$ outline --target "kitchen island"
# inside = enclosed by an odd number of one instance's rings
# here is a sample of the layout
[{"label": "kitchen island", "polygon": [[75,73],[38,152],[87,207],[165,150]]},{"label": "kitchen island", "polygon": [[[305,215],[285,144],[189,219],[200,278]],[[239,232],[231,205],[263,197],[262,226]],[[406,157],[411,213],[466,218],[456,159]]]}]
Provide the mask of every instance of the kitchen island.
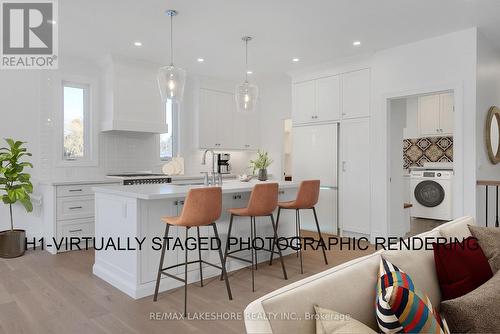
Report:
[{"label": "kitchen island", "polygon": [[[205,187],[201,185],[147,184],[141,185],[94,187],[95,197],[95,262],[93,268],[93,273],[133,298],[137,299],[153,294],[161,252],[159,246],[164,235],[165,224],[159,219],[163,216],[175,216],[180,215],[184,201],[189,189]],[[225,181],[222,187],[222,216],[217,222],[217,228],[224,248],[229,222],[228,208],[246,207],[252,188],[258,181],[245,182],[235,181]],[[234,221],[231,236],[248,240],[250,233],[250,219],[237,216]],[[289,237],[295,235],[295,228],[293,214],[288,215],[283,211],[280,219],[279,236]],[[292,182],[279,181],[279,201],[294,200],[298,185]],[[184,261],[184,249],[178,246],[168,248],[165,257],[164,266],[170,266]],[[257,236],[264,238],[274,236],[269,218],[257,218]],[[160,292],[181,286],[183,283],[163,276],[160,286]],[[202,257],[206,262],[220,263],[217,250],[202,250]],[[184,246],[185,236],[184,227],[172,227],[168,236],[181,241]],[[228,273],[250,265],[248,263],[228,258],[227,263]],[[188,265],[188,282],[199,282],[199,265]],[[206,265],[203,269],[203,278],[219,275],[221,271]],[[213,238],[213,229],[203,226],[200,230],[201,237]],[[172,274],[184,278],[183,265],[168,271]],[[269,260],[269,253],[261,250],[258,254],[258,261],[263,262]],[[189,261],[198,259],[197,248],[189,252]],[[194,237],[197,229],[189,229],[189,237]],[[250,258],[250,251],[241,253],[241,257]],[[292,252],[290,248],[285,254]]]}]

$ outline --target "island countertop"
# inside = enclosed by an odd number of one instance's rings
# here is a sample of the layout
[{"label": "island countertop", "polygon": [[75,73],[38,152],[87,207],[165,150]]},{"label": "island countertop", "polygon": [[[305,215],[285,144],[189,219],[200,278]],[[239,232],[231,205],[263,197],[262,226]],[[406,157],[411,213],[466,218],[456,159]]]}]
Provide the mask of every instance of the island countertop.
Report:
[{"label": "island countertop", "polygon": [[[97,186],[92,188],[96,194],[102,193],[116,195],[133,198],[147,200],[152,200],[185,197],[190,189],[207,187],[204,185],[185,185],[163,184],[146,184],[142,185],[130,185],[108,186]],[[252,180],[249,182],[242,182],[238,180],[224,181],[222,187],[222,192],[225,193],[250,192],[255,185],[261,183],[278,183],[280,189],[298,188],[297,182],[287,181],[262,181]]]}]

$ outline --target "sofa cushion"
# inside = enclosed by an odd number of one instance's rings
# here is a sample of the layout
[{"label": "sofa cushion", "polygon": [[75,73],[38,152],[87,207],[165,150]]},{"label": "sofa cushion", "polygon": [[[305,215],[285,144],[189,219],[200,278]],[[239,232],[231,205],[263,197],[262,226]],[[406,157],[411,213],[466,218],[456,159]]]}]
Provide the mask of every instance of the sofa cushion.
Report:
[{"label": "sofa cushion", "polygon": [[477,239],[489,263],[493,273],[497,273],[500,268],[500,229],[492,227],[482,227],[470,225],[468,227],[473,236]]},{"label": "sofa cushion", "polygon": [[433,307],[428,297],[415,286],[410,276],[402,271],[396,266],[382,258],[380,262],[380,269],[377,287],[376,311],[377,321],[382,332],[387,333],[405,332],[406,333],[446,333],[441,322],[439,314]]},{"label": "sofa cushion", "polygon": [[437,238],[441,236],[439,231],[433,231],[417,236],[420,238],[428,240],[430,249],[410,250],[398,250],[384,251],[381,256],[395,265],[408,274],[419,288],[423,292],[429,297],[433,305],[439,305],[441,299],[441,295],[434,260],[434,256],[432,248],[432,242],[437,240]]},{"label": "sofa cushion", "polygon": [[332,310],[322,308],[316,305],[314,307],[316,314],[316,334],[335,334],[339,333],[346,334],[354,334],[361,333],[372,334],[376,334],[376,332],[362,323],[353,318],[348,315],[341,314]]},{"label": "sofa cushion", "polygon": [[268,317],[273,333],[295,333],[306,334],[315,332],[315,320],[309,315],[314,315],[314,304],[348,315],[375,330],[379,329],[374,315],[373,305],[375,298],[375,287],[377,280],[377,274],[379,266],[380,252],[353,260],[285,287],[261,299],[262,306],[266,314],[277,315],[291,312],[305,320],[308,315],[310,320],[295,321],[272,316]]},{"label": "sofa cushion", "polygon": [[440,226],[435,229],[440,231],[441,236],[448,238],[457,238],[462,240],[471,236],[471,233],[468,228],[468,225],[475,225],[474,219],[471,217],[463,217],[458,219],[457,219],[447,223]]},{"label": "sofa cushion", "polygon": [[492,272],[487,259],[484,254],[476,239],[471,236],[462,242],[454,242],[446,244],[434,244],[434,256],[437,273],[442,296],[442,300],[446,300],[456,298],[466,294],[481,285],[492,277]]},{"label": "sofa cushion", "polygon": [[500,275],[498,272],[494,277],[476,289],[465,295],[455,299],[445,301],[441,303],[440,312],[447,322],[449,327],[452,332],[467,333],[496,333],[500,332],[500,318],[498,315],[498,307],[500,299]]}]

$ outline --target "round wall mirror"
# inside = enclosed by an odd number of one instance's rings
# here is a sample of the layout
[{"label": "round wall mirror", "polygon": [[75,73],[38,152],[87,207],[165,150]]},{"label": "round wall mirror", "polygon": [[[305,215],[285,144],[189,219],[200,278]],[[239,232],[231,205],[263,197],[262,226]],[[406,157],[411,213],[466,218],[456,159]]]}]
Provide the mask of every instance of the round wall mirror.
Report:
[{"label": "round wall mirror", "polygon": [[493,106],[489,110],[486,123],[485,132],[486,147],[490,161],[494,164],[498,164],[500,161],[500,110],[497,106]]}]

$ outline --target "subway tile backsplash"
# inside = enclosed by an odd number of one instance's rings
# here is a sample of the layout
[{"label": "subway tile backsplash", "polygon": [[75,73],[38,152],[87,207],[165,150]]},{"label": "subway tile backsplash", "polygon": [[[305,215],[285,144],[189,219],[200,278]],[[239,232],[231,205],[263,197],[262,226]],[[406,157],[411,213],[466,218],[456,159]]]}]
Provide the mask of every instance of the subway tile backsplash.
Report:
[{"label": "subway tile backsplash", "polygon": [[411,167],[422,167],[425,162],[453,162],[453,136],[447,136],[445,137],[429,137],[405,139],[403,141],[403,168],[407,169]]}]

